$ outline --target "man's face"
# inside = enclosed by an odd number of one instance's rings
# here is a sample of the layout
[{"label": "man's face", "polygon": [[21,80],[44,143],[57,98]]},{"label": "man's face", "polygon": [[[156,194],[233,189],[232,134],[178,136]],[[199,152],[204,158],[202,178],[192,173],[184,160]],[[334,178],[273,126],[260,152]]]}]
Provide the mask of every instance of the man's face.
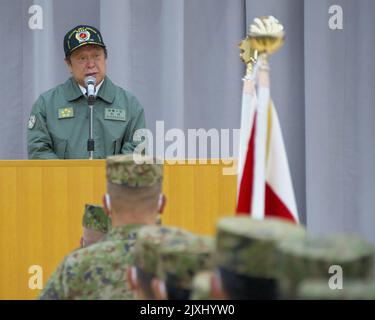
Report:
[{"label": "man's face", "polygon": [[70,71],[74,78],[81,86],[85,86],[84,81],[85,77],[90,76],[94,76],[96,79],[96,84],[98,84],[104,79],[106,72],[106,61],[104,49],[100,46],[96,45],[86,45],[77,49],[72,53],[68,59],[64,59]]}]

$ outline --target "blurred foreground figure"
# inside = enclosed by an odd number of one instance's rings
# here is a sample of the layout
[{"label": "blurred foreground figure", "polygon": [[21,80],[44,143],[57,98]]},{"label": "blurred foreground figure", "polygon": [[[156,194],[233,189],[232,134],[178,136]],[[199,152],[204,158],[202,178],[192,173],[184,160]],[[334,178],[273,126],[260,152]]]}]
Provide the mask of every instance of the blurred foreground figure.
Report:
[{"label": "blurred foreground figure", "polygon": [[217,226],[216,243],[216,250],[215,261],[217,265],[215,273],[212,280],[212,296],[216,299],[278,299],[279,295],[278,290],[278,270],[279,266],[277,258],[278,253],[277,248],[278,244],[286,239],[292,239],[297,242],[304,238],[306,234],[305,230],[301,225],[297,225],[282,219],[274,219],[256,220],[246,217],[237,216],[220,219]]},{"label": "blurred foreground figure", "polygon": [[211,238],[197,236],[181,229],[172,227],[156,227],[148,226],[141,229],[135,245],[134,262],[134,266],[128,270],[128,280],[138,299],[156,299],[161,300],[168,299],[172,300],[181,299],[189,299],[194,275],[201,270],[211,269],[212,265],[213,242]]}]

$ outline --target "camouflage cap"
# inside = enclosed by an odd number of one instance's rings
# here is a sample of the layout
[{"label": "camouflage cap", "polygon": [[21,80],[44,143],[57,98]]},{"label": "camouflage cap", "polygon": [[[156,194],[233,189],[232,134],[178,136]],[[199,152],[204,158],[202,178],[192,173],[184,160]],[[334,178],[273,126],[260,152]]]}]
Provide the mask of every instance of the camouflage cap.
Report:
[{"label": "camouflage cap", "polygon": [[158,256],[159,260],[157,274],[159,278],[167,281],[171,285],[176,288],[187,289],[191,290],[194,275],[200,271],[209,270],[213,268],[214,241],[211,237],[193,235],[192,237],[176,238],[172,238],[167,241],[164,246],[159,248]]},{"label": "camouflage cap", "polygon": [[328,281],[324,280],[305,280],[298,286],[297,291],[297,299],[308,300],[375,300],[375,283],[367,283],[369,282],[351,280],[345,281],[341,289],[330,289]]},{"label": "camouflage cap", "polygon": [[163,178],[163,165],[160,160],[149,157],[143,157],[136,158],[132,155],[117,155],[107,157],[106,164],[106,171],[107,181],[112,183],[130,187],[150,187],[162,182]]},{"label": "camouflage cap", "polygon": [[272,279],[276,279],[277,261],[277,253],[276,249],[277,243],[287,238],[300,239],[306,237],[306,232],[303,226],[294,224],[284,219],[269,218],[264,220],[256,220],[243,216],[221,218],[217,224],[216,245],[216,260],[217,266],[231,272],[255,278]]},{"label": "camouflage cap", "polygon": [[331,266],[338,266],[342,268],[345,279],[368,279],[372,276],[374,252],[373,247],[371,244],[357,237],[346,235],[333,235],[325,237],[310,236],[299,241],[285,241],[279,244],[279,259],[280,263],[279,272],[279,278],[280,288],[282,296],[289,298],[294,298],[296,294],[296,288],[303,280],[312,279],[321,279],[327,282],[332,275],[329,272]]},{"label": "camouflage cap", "polygon": [[211,272],[207,271],[203,271],[196,274],[193,279],[191,294],[191,300],[207,300],[211,299]]},{"label": "camouflage cap", "polygon": [[111,226],[111,219],[104,213],[103,208],[102,206],[91,204],[86,204],[82,222],[83,227],[89,229],[97,231],[104,233],[108,232]]},{"label": "camouflage cap", "polygon": [[143,270],[143,271],[152,275],[156,275],[157,271],[158,263],[158,256],[159,248],[165,245],[166,241],[171,238],[175,239],[182,237],[190,237],[194,236],[189,232],[178,228],[172,227],[168,227],[153,225],[149,225],[151,226],[146,226],[140,229],[137,236],[134,249],[134,265],[139,268]]}]

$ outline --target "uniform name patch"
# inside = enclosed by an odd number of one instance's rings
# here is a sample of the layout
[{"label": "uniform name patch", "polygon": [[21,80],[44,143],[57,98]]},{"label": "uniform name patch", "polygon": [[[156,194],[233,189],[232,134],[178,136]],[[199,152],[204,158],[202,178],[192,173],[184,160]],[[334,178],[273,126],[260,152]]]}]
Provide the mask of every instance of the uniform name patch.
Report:
[{"label": "uniform name patch", "polygon": [[108,120],[112,120],[125,121],[126,119],[126,115],[125,110],[121,109],[105,108],[105,113],[104,118]]},{"label": "uniform name patch", "polygon": [[71,107],[63,107],[58,109],[58,119],[73,118],[74,116],[74,109]]}]

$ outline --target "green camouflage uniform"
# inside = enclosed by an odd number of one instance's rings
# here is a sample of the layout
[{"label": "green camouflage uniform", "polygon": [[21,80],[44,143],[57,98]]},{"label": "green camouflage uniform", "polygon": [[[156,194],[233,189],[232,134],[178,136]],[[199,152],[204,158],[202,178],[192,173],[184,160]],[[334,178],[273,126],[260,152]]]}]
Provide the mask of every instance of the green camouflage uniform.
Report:
[{"label": "green camouflage uniform", "polygon": [[[132,299],[133,295],[128,286],[126,275],[126,269],[129,264],[133,262],[133,248],[138,230],[144,225],[123,225],[125,226],[112,227],[107,236],[106,240],[76,251],[67,256],[49,280],[45,288],[41,294],[39,299]],[[150,187],[162,182],[162,165],[145,163],[141,164],[135,164],[131,155],[119,155],[107,159],[107,177],[109,182],[115,184],[120,184],[129,187]]]},{"label": "green camouflage uniform", "polygon": [[134,245],[137,232],[142,225],[129,225],[113,228],[109,233],[106,240],[82,249],[78,250],[67,256],[50,278],[39,299],[55,300],[78,299],[86,300],[111,299],[132,299],[133,297],[127,282],[126,273],[126,266],[130,264],[132,255],[131,251]]},{"label": "green camouflage uniform", "polygon": [[357,237],[347,235],[334,235],[325,237],[310,236],[300,241],[285,241],[279,244],[279,280],[282,297],[289,298],[296,298],[296,291],[299,284],[305,280],[322,280],[328,283],[333,274],[329,273],[330,266],[339,266],[342,270],[343,281],[344,283],[348,280],[370,280],[373,272],[373,263],[374,253],[373,246],[369,243]]}]

